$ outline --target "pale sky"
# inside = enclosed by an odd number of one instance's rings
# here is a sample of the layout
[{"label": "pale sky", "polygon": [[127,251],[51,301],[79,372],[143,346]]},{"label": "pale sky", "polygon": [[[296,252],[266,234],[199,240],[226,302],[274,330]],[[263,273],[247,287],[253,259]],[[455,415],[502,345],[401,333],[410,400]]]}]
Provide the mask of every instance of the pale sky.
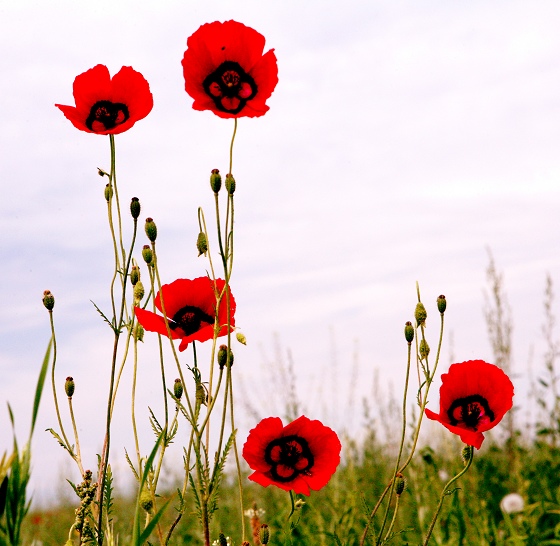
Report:
[{"label": "pale sky", "polygon": [[[284,352],[290,350],[306,415],[323,419],[334,428],[358,429],[362,419],[359,398],[370,395],[375,371],[383,391],[400,393],[406,352],[402,331],[416,304],[415,283],[418,279],[429,314],[435,319],[435,299],[442,292],[448,299],[447,325],[441,371],[446,371],[451,351],[457,361],[479,358],[493,361],[482,311],[488,247],[504,277],[514,323],[514,382],[522,415],[528,411],[529,360],[535,372],[542,364],[542,302],[546,273],[560,284],[559,223],[560,193],[560,6],[557,2],[335,1],[161,2],[150,6],[136,2],[0,1],[0,94],[2,102],[0,169],[2,180],[0,216],[4,311],[0,316],[0,453],[12,444],[5,401],[14,407],[20,443],[25,439],[38,369],[49,338],[48,316],[40,301],[44,289],[54,292],[59,349],[58,378],[73,375],[77,382],[75,405],[90,467],[100,446],[110,358],[111,335],[89,301],[107,307],[112,264],[101,179],[96,167],[109,167],[109,138],[77,131],[53,104],[72,104],[73,77],[102,62],[113,74],[126,64],[143,73],[155,97],[152,114],[116,139],[118,180],[123,202],[139,196],[143,215],[157,220],[162,281],[205,275],[206,263],[195,254],[197,206],[202,205],[211,218],[212,198],[207,179],[212,167],[225,171],[233,122],[191,109],[192,99],[184,92],[181,62],[187,38],[203,23],[234,18],[262,32],[278,59],[280,81],[263,118],[240,120],[234,155],[236,181],[236,263],[231,287],[238,303],[236,321],[248,338],[248,346],[236,349],[235,368],[262,418],[282,411],[283,401],[269,372],[277,334]],[[69,461],[44,429],[56,425],[51,392],[46,389],[34,440],[37,500],[49,497],[46,473],[57,473]],[[156,341],[147,337],[140,394],[147,405],[159,407],[156,361],[151,361]],[[358,363],[350,424],[345,410],[355,353]],[[125,383],[122,412],[114,417],[116,430],[129,431]],[[123,449],[132,445],[126,431],[122,446],[114,445],[115,464],[124,464]],[[436,319],[427,328],[434,348],[438,331]],[[255,425],[239,408],[242,431]],[[438,407],[437,389],[430,405]]]}]

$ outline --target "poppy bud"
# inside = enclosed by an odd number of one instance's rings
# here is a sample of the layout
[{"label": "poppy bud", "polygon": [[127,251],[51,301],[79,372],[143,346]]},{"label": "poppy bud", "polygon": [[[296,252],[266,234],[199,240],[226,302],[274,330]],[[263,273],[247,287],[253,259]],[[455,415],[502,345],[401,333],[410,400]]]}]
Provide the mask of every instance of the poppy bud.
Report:
[{"label": "poppy bud", "polygon": [[181,380],[182,379],[177,378],[174,383],[174,395],[177,400],[180,400],[182,396],[183,392],[183,386]]},{"label": "poppy bud", "polygon": [[262,524],[259,531],[259,540],[262,545],[266,545],[269,541],[270,535],[269,529],[267,524]]},{"label": "poppy bud", "polygon": [[130,211],[133,218],[133,219],[137,219],[139,217],[141,208],[139,200],[137,197],[133,197],[131,201],[130,207]]},{"label": "poppy bud", "polygon": [[424,324],[427,317],[427,313],[425,308],[423,304],[419,302],[416,306],[415,311],[415,318],[417,322],[417,326],[423,325]]},{"label": "poppy bud", "polygon": [[98,168],[98,175],[101,177],[105,176],[109,176],[109,174],[102,169],[100,168]]},{"label": "poppy bud", "polygon": [[148,238],[151,242],[155,242],[157,237],[157,228],[155,223],[152,218],[148,217],[150,218],[146,218],[145,231]]},{"label": "poppy bud", "polygon": [[445,312],[446,308],[446,299],[444,295],[440,295],[437,299],[437,306],[440,313],[442,314]]},{"label": "poppy bud", "polygon": [[[228,358],[228,347],[225,345],[220,345],[217,358],[221,370],[227,364]],[[229,367],[233,366],[234,357],[233,353],[230,349],[229,354]]]},{"label": "poppy bud", "polygon": [[413,327],[411,322],[407,321],[405,324],[404,332],[406,341],[407,341],[409,345],[410,345],[414,338],[414,327]]},{"label": "poppy bud", "polygon": [[206,405],[207,401],[207,395],[206,391],[204,387],[201,383],[196,384],[196,389],[195,396],[197,404],[202,405]]},{"label": "poppy bud", "polygon": [[219,536],[218,542],[219,546],[228,546],[228,542],[226,536],[222,533],[220,533]]},{"label": "poppy bud", "polygon": [[54,307],[55,301],[53,294],[49,290],[45,290],[43,296],[42,300],[45,307],[48,311],[52,311]]},{"label": "poppy bud", "polygon": [[142,250],[142,254],[143,258],[146,263],[146,264],[150,264],[152,261],[153,257],[153,253],[151,247],[148,245],[144,245]]},{"label": "poppy bud", "polygon": [[427,342],[423,339],[420,342],[419,349],[420,357],[421,359],[425,359],[429,354],[430,350],[430,348]]},{"label": "poppy bud", "polygon": [[236,335],[237,341],[244,345],[248,345],[247,344],[246,336],[241,332],[237,332]]},{"label": "poppy bud", "polygon": [[233,195],[235,191],[236,187],[236,183],[234,178],[229,172],[226,176],[225,185],[227,191],[229,195]]},{"label": "poppy bud", "polygon": [[407,482],[403,475],[401,473],[397,473],[396,477],[395,478],[395,492],[397,496],[399,496],[403,493],[406,488],[407,484]]},{"label": "poppy bud", "polygon": [[472,455],[474,448],[474,447],[469,445],[465,445],[462,450],[461,457],[463,461],[463,462],[466,466],[468,462],[472,457]]},{"label": "poppy bud", "polygon": [[113,195],[113,190],[111,185],[109,184],[108,183],[105,187],[104,191],[104,195],[107,202],[109,202],[111,199]]},{"label": "poppy bud", "polygon": [[210,184],[211,188],[216,195],[220,190],[221,186],[221,176],[218,169],[213,169],[211,173],[210,180]]},{"label": "poppy bud", "polygon": [[197,238],[197,240],[196,244],[198,252],[198,256],[202,255],[203,254],[206,256],[208,249],[207,239],[205,234],[204,232],[200,232]]},{"label": "poppy bud", "polygon": [[145,293],[143,285],[141,281],[138,281],[134,287],[133,292],[133,294],[135,302],[140,302],[144,296]]},{"label": "poppy bud", "polygon": [[144,333],[145,331],[143,327],[140,323],[138,323],[136,324],[135,333],[135,339],[138,341],[142,342],[143,340]]},{"label": "poppy bud", "polygon": [[64,386],[66,394],[68,398],[72,398],[73,395],[75,390],[75,383],[72,377],[67,377],[65,381],[65,386]]},{"label": "poppy bud", "polygon": [[147,489],[144,488],[141,493],[140,498],[140,505],[147,513],[151,513],[151,512],[153,508],[153,501],[152,497],[150,493]]},{"label": "poppy bud", "polygon": [[140,270],[138,266],[133,266],[131,270],[130,277],[131,282],[134,287],[139,281],[140,279]]}]

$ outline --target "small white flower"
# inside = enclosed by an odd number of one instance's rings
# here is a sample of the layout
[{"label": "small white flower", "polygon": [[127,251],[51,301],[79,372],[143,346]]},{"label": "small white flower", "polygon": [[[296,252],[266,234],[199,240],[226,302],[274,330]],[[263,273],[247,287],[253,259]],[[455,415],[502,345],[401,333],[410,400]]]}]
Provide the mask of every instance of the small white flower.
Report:
[{"label": "small white flower", "polygon": [[500,507],[503,512],[510,514],[520,512],[524,510],[524,500],[522,496],[517,493],[510,493],[503,497],[500,503]]},{"label": "small white flower", "polygon": [[438,471],[438,475],[441,481],[445,482],[449,480],[449,474],[445,470],[441,469]]}]

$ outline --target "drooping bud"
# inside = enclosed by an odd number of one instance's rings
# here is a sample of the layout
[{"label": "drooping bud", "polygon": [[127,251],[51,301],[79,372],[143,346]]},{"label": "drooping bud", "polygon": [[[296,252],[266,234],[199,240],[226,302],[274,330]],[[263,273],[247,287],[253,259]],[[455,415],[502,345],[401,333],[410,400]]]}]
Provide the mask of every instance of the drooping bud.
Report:
[{"label": "drooping bud", "polygon": [[440,295],[437,299],[437,306],[440,313],[442,314],[445,312],[446,308],[446,299],[444,295]]},{"label": "drooping bud", "polygon": [[54,307],[55,301],[53,294],[49,290],[45,290],[42,298],[43,304],[48,311],[52,311]]},{"label": "drooping bud", "polygon": [[139,323],[137,323],[135,329],[135,339],[140,342],[144,341],[143,340],[145,330],[144,330],[143,326]]},{"label": "drooping bud", "polygon": [[259,531],[259,540],[262,545],[264,545],[268,544],[270,536],[270,533],[269,528],[267,524],[262,524]]},{"label": "drooping bud", "polygon": [[143,258],[146,263],[146,264],[150,264],[152,261],[153,257],[153,253],[151,247],[148,245],[144,245],[142,250],[142,254]]},{"label": "drooping bud", "polygon": [[397,473],[395,479],[395,492],[397,496],[400,496],[405,490],[407,485],[407,481],[401,473]]},{"label": "drooping bud", "polygon": [[235,191],[236,187],[236,182],[233,176],[233,175],[228,173],[226,176],[225,185],[227,191],[229,195],[233,195]]},{"label": "drooping bud", "polygon": [[134,196],[131,200],[130,209],[131,214],[133,218],[133,219],[137,219],[139,217],[141,209],[140,203],[138,198]]},{"label": "drooping bud", "polygon": [[221,176],[218,169],[213,169],[211,172],[210,181],[210,185],[214,193],[216,194],[220,191],[221,185]]},{"label": "drooping bud", "polygon": [[96,168],[98,169],[98,174],[100,177],[107,176],[109,177],[109,174],[107,172],[100,168]]},{"label": "drooping bud", "polygon": [[134,287],[139,281],[140,279],[140,270],[138,266],[134,265],[131,270],[130,277],[131,282]]},{"label": "drooping bud", "polygon": [[65,382],[65,386],[64,386],[66,394],[68,398],[72,398],[73,395],[75,390],[75,383],[72,377],[70,376],[66,378]]},{"label": "drooping bud", "polygon": [[207,254],[208,249],[208,245],[206,236],[204,232],[200,232],[197,238],[196,246],[198,251],[198,256],[202,255],[202,253],[205,257]]},{"label": "drooping bud", "polygon": [[138,281],[134,287],[133,291],[133,295],[135,302],[140,302],[144,296],[145,293],[143,285],[141,281]]},{"label": "drooping bud", "polygon": [[180,400],[182,396],[183,392],[183,387],[181,379],[177,378],[174,383],[174,395],[177,400]]},{"label": "drooping bud", "polygon": [[414,338],[414,328],[411,322],[407,321],[405,324],[404,332],[405,338],[409,345],[410,345]]},{"label": "drooping bud", "polygon": [[425,340],[426,339],[422,339],[420,342],[419,349],[420,358],[423,359],[427,358],[429,354],[430,350],[430,348],[428,344]]},{"label": "drooping bud", "polygon": [[246,336],[241,332],[237,332],[236,335],[237,341],[244,345],[248,345],[247,344]]},{"label": "drooping bud", "polygon": [[151,242],[155,242],[157,237],[157,228],[155,223],[151,217],[147,218],[146,217],[145,231],[148,238]]},{"label": "drooping bud", "polygon": [[425,308],[423,304],[419,302],[416,306],[415,311],[415,317],[417,324],[417,326],[423,325],[425,322],[427,317],[427,313]]},{"label": "drooping bud", "polygon": [[104,195],[107,202],[109,202],[111,199],[113,195],[113,189],[111,185],[109,184],[108,183],[105,187],[104,191]]},{"label": "drooping bud", "polygon": [[151,513],[151,512],[153,508],[153,501],[152,496],[149,491],[145,488],[141,491],[140,498],[140,505],[147,513]]}]

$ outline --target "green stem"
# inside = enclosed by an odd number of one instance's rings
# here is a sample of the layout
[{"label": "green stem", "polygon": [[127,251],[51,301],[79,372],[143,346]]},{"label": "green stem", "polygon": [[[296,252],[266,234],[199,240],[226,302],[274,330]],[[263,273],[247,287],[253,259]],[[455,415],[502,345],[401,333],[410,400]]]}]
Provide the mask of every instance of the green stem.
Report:
[{"label": "green stem", "polygon": [[431,523],[426,536],[423,546],[427,546],[431,536],[436,523],[444,501],[445,497],[453,493],[453,491],[448,491],[449,487],[464,474],[467,472],[470,467],[473,460],[474,454],[474,448],[471,446],[467,446],[469,449],[468,458],[466,462],[465,466],[457,475],[450,479],[444,487]]}]

